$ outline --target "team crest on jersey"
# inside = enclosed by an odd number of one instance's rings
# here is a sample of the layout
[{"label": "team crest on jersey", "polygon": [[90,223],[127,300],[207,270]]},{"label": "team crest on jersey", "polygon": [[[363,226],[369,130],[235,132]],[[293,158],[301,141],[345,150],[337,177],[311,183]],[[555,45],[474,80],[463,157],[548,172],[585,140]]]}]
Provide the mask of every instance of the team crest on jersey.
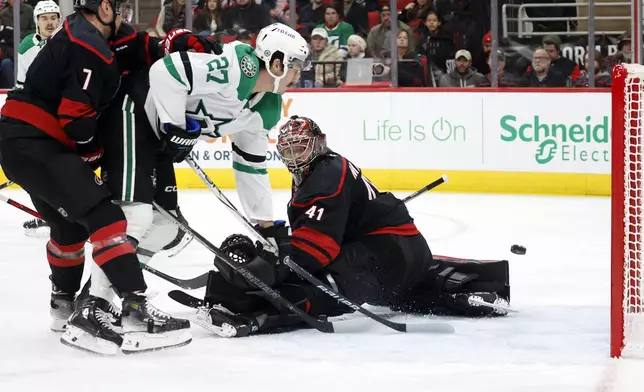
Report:
[{"label": "team crest on jersey", "polygon": [[248,55],[246,55],[241,59],[240,66],[242,71],[246,76],[250,78],[254,77],[257,73],[257,66]]}]

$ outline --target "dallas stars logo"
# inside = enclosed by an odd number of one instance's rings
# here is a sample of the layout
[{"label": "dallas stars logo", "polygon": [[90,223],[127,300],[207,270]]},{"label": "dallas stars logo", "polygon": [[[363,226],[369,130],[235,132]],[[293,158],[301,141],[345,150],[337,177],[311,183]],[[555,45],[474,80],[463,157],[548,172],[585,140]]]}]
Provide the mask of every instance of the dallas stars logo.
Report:
[{"label": "dallas stars logo", "polygon": [[257,73],[257,66],[255,62],[247,55],[242,58],[240,63],[240,67],[243,73],[249,78],[253,78]]}]

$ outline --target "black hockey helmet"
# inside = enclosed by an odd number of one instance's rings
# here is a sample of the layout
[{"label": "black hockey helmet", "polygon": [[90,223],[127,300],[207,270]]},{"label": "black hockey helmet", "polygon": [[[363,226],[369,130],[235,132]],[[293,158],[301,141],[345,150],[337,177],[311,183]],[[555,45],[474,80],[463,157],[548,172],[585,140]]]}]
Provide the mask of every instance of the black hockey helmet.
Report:
[{"label": "black hockey helmet", "polygon": [[282,126],[280,127],[277,144],[277,149],[281,159],[291,173],[296,185],[300,185],[307,173],[309,167],[316,158],[327,153],[328,151],[326,140],[326,136],[315,122],[309,118],[294,115]]},{"label": "black hockey helmet", "polygon": [[[132,4],[127,0],[109,0],[116,15],[121,15],[124,23],[131,23],[133,12]],[[73,0],[74,10],[85,10],[95,14],[98,16],[99,7],[103,0]],[[110,25],[114,23],[106,23],[98,18],[105,25]]]}]

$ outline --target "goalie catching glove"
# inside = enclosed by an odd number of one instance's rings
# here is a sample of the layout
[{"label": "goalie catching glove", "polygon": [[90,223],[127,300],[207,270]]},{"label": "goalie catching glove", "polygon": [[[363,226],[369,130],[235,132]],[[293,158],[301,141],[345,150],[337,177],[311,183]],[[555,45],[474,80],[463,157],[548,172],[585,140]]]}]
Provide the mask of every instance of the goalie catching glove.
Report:
[{"label": "goalie catching glove", "polygon": [[[233,234],[226,238],[223,242],[220,248],[225,253],[234,261],[241,264],[254,275],[268,285],[272,287],[282,282],[288,275],[290,271],[281,261],[281,259],[272,252],[265,251],[259,242],[255,243],[247,236],[240,234]],[[234,286],[244,290],[254,290],[256,287],[231,268],[224,262],[219,262],[215,264],[218,268],[221,276]]]},{"label": "goalie catching glove", "polygon": [[201,134],[201,126],[196,120],[186,117],[186,129],[170,124],[164,124],[162,130],[163,128],[163,151],[173,159],[173,162],[178,163],[184,160],[192,150],[198,139]]}]

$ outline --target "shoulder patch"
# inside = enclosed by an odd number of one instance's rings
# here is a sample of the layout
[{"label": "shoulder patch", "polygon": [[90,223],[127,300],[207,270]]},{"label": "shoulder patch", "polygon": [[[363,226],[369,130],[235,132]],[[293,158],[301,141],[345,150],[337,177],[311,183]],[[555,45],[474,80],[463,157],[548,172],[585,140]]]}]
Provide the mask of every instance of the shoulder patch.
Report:
[{"label": "shoulder patch", "polygon": [[242,71],[248,78],[254,78],[258,71],[258,67],[256,62],[254,62],[248,55],[244,55],[240,61],[240,67]]},{"label": "shoulder patch", "polygon": [[255,86],[259,73],[259,66],[260,64],[258,58],[253,54],[254,49],[250,45],[242,44],[241,43],[234,46],[236,56],[240,67],[240,79],[237,88],[238,98],[240,101],[247,100],[250,96]]}]

